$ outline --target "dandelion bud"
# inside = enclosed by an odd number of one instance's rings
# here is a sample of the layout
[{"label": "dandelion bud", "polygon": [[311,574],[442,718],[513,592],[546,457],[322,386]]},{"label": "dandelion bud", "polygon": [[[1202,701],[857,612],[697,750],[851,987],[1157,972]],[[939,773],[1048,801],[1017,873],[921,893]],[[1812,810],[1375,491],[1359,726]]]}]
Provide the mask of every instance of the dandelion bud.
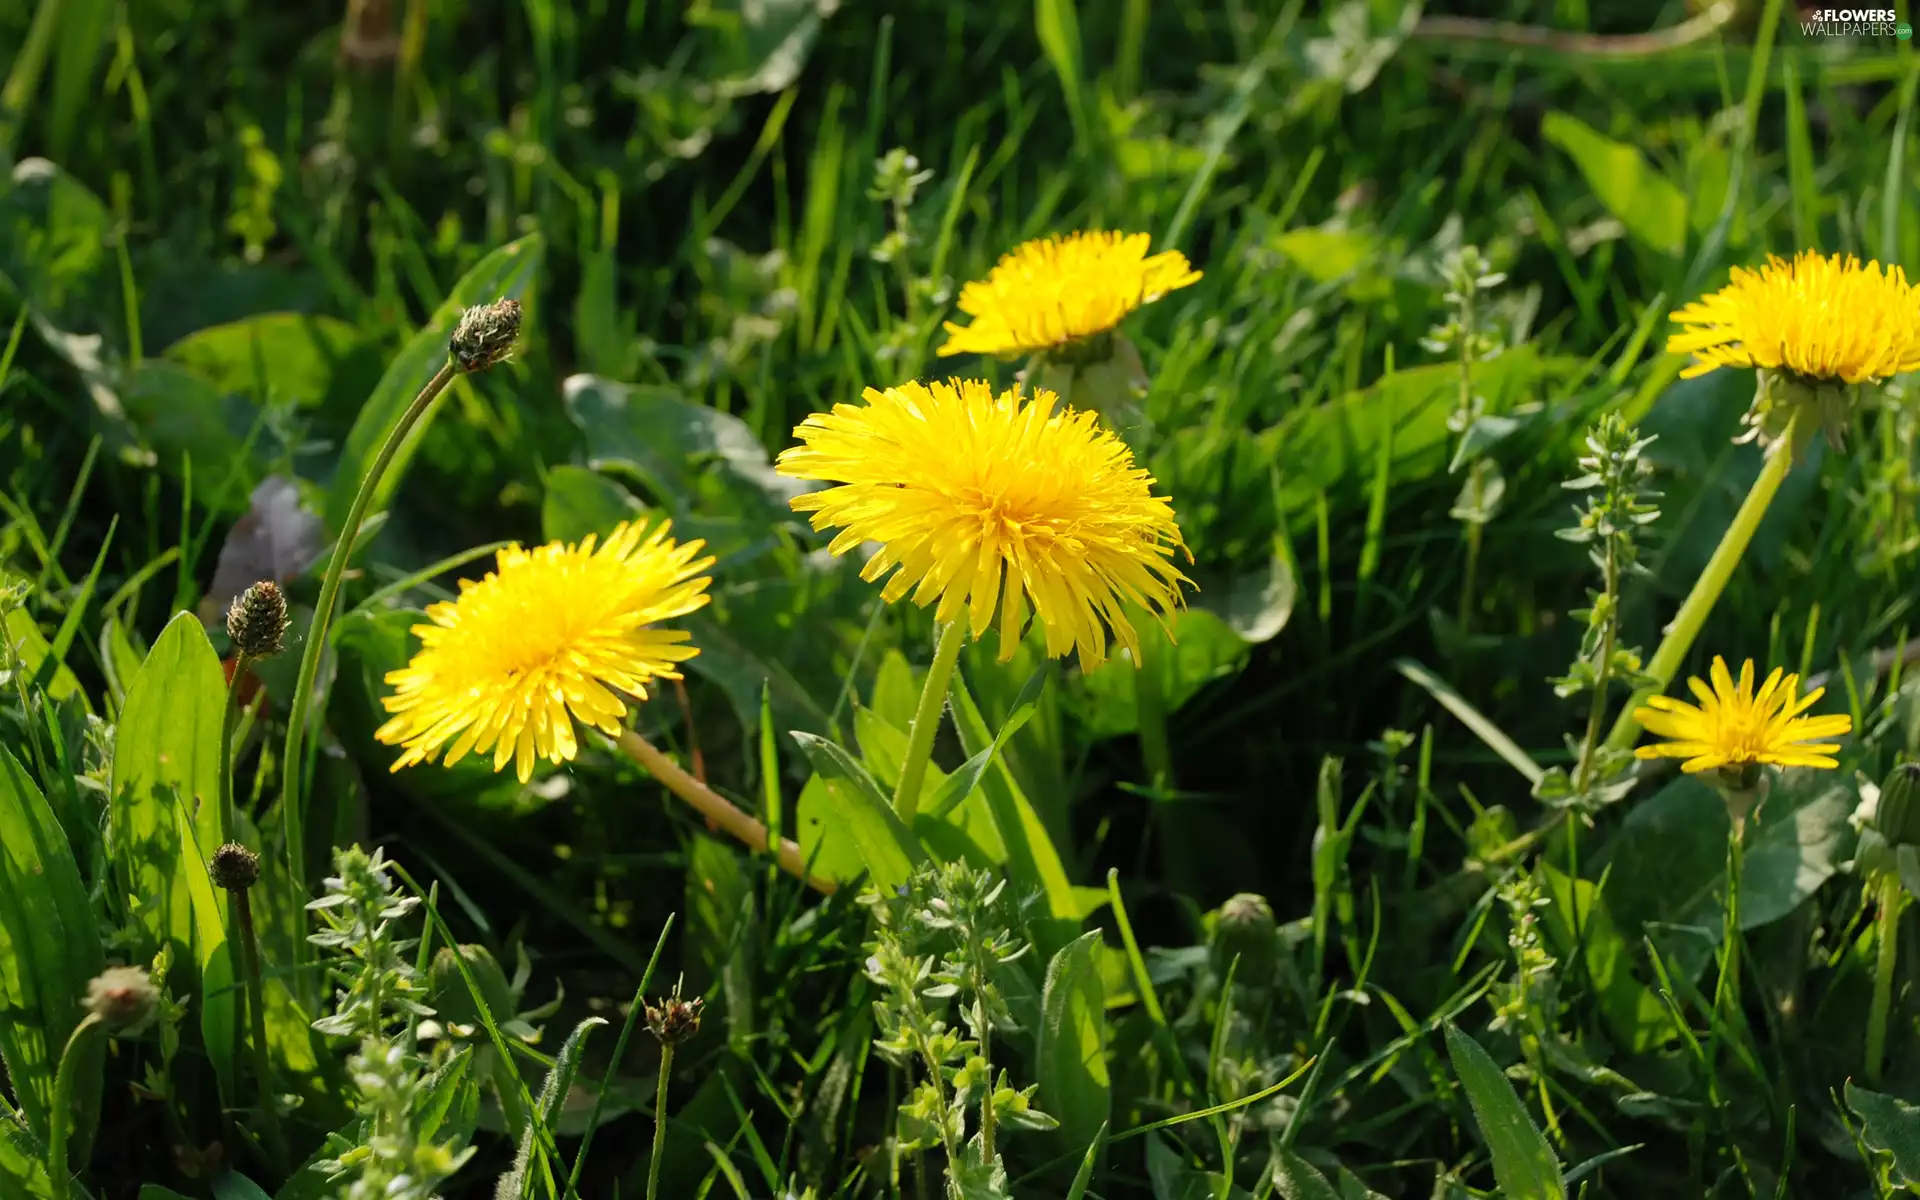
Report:
[{"label": "dandelion bud", "polygon": [[285,634],[289,624],[288,606],[283,592],[274,582],[264,581],[249,586],[230,606],[226,618],[227,632],[236,650],[253,659],[262,659],[278,655],[284,647]]},{"label": "dandelion bud", "polygon": [[105,971],[89,983],[83,1006],[110,1031],[117,1033],[131,1033],[144,1026],[157,1012],[160,997],[146,970],[138,967],[114,967]]},{"label": "dandelion bud", "polygon": [[252,887],[259,877],[260,869],[259,855],[240,843],[227,843],[218,848],[209,859],[209,873],[215,886],[230,892],[244,891]]},{"label": "dandelion bud", "polygon": [[1884,839],[1895,848],[1904,845],[1920,846],[1920,763],[1910,763],[1895,766],[1882,784],[1875,812],[1874,826]]},{"label": "dandelion bud", "polygon": [[648,1030],[663,1046],[672,1047],[685,1043],[698,1033],[704,999],[681,1000],[679,984],[676,984],[674,994],[657,1005],[649,1004],[644,1007]]},{"label": "dandelion bud", "polygon": [[449,351],[456,366],[464,373],[484,371],[504,361],[510,356],[519,335],[523,309],[516,299],[503,299],[494,303],[470,307],[462,315],[451,337]]},{"label": "dandelion bud", "polygon": [[1230,898],[1214,914],[1210,949],[1213,968],[1223,981],[1229,968],[1233,969],[1237,984],[1263,988],[1272,981],[1278,957],[1277,929],[1272,909],[1265,897],[1243,892]]},{"label": "dandelion bud", "polygon": [[430,971],[431,1004],[444,1022],[465,1028],[477,1028],[483,1024],[479,1009],[460,969],[462,960],[488,1010],[498,1023],[504,1023],[516,1013],[516,1003],[506,976],[495,957],[482,946],[466,944],[455,949],[443,946],[436,952]]}]

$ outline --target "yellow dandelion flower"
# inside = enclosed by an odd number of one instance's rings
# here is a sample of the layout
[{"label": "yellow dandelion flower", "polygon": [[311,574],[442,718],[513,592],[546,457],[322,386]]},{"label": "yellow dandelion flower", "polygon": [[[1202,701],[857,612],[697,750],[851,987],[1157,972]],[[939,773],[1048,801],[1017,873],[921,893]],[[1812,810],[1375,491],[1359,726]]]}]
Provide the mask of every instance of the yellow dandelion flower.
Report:
[{"label": "yellow dandelion flower", "polygon": [[1028,605],[1044,631],[1050,658],[1077,650],[1082,669],[1093,670],[1106,658],[1107,630],[1138,659],[1138,638],[1122,607],[1130,602],[1163,617],[1181,604],[1180,584],[1190,582],[1171,564],[1174,548],[1186,551],[1169,500],[1152,494],[1152,476],[1135,466],[1130,448],[1098,424],[1097,413],[1056,410],[1057,396],[1042,388],[1027,399],[1018,388],[997,394],[986,381],[957,381],[865,391],[865,406],[836,405],[832,413],[811,415],[794,432],[803,444],[784,451],[776,466],[785,475],[840,484],[792,499],[794,510],[812,513],[813,529],[840,528],[829,549],[837,556],[867,541],[881,545],[861,573],[869,583],[891,573],[881,597],[891,604],[909,595],[923,608],[937,598],[936,620],[946,623],[965,616],[976,640],[998,621],[1001,660],[1010,660],[1023,633]]},{"label": "yellow dandelion flower", "polygon": [[645,701],[651,680],[681,678],[675,666],[697,655],[686,631],[651,627],[705,606],[712,557],[697,558],[704,542],[674,543],[666,521],[648,533],[641,523],[621,523],[599,545],[591,534],[578,544],[555,542],[527,551],[515,544],[497,553],[497,567],[478,583],[462,580],[457,601],[434,604],[425,611],[431,623],[413,627],[423,646],[406,668],[385,675],[396,691],[382,702],[392,717],[375,735],[381,743],[406,747],[392,770],[432,760],[448,745],[443,761],[450,766],[471,753],[492,753],[496,772],[512,760],[522,783],[529,781],[536,758],[557,763],[571,761],[577,750],[573,719],[615,735],[628,709],[617,692]]},{"label": "yellow dandelion flower", "polygon": [[1901,267],[1804,250],[1790,264],[1775,256],[1756,271],[1733,267],[1729,285],[1673,313],[1672,320],[1684,328],[1669,337],[1668,352],[1693,354],[1694,360],[1681,374],[1692,378],[1724,366],[1792,373],[1804,379],[1860,384],[1920,368],[1920,290],[1909,284]]},{"label": "yellow dandelion flower", "polygon": [[1150,235],[1112,232],[1081,232],[1026,242],[1002,257],[984,281],[968,282],[960,294],[957,307],[974,320],[966,327],[947,322],[948,341],[937,351],[941,357],[968,352],[1007,357],[1058,347],[1112,330],[1131,312],[1201,278],[1182,253],[1172,250],[1149,256]]},{"label": "yellow dandelion flower", "polygon": [[1737,686],[1723,658],[1715,657],[1711,670],[1712,686],[1695,677],[1688,683],[1700,706],[1661,696],[1652,697],[1633,716],[1649,733],[1674,740],[1640,747],[1635,753],[1642,759],[1669,757],[1686,759],[1682,769],[1690,774],[1721,768],[1739,768],[1770,764],[1782,767],[1838,767],[1831,755],[1839,745],[1817,741],[1851,733],[1849,715],[1801,716],[1825,693],[1822,687],[1798,697],[1799,677],[1775,668],[1755,693],[1753,661],[1744,662]]}]

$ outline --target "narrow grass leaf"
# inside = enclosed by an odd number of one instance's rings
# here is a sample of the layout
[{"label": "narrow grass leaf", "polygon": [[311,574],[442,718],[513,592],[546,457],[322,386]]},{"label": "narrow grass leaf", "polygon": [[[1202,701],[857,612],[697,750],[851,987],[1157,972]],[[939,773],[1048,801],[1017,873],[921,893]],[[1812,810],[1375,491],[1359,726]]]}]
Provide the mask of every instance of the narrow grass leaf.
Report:
[{"label": "narrow grass leaf", "polygon": [[1528,754],[1446,682],[1415,661],[1403,658],[1394,661],[1395,668],[1405,677],[1423,688],[1498,755],[1531,783],[1536,783],[1544,774],[1543,770]]}]

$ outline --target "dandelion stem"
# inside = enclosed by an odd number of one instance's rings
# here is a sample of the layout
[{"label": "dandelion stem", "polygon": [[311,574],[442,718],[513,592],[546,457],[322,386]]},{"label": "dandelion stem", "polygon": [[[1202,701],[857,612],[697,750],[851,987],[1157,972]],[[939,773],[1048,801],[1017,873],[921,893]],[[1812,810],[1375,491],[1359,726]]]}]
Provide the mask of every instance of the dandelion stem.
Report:
[{"label": "dandelion stem", "polygon": [[1878,1085],[1882,1076],[1898,949],[1898,922],[1904,899],[1904,891],[1898,876],[1892,872],[1884,872],[1876,883],[1876,962],[1872,1002],[1866,1036],[1865,1072],[1868,1082]]},{"label": "dandelion stem", "polygon": [[[719,828],[755,851],[766,851],[771,837],[765,825],[740,809],[680,767],[634,730],[623,730],[615,740],[620,750],[649,771],[660,783],[689,804]],[[832,881],[808,876],[798,845],[782,837],[776,855],[781,867],[822,893],[831,893],[837,887]]]},{"label": "dandelion stem", "polygon": [[1792,448],[1800,419],[1797,412],[1777,442],[1769,449],[1760,472],[1708,562],[1692,588],[1647,667],[1650,685],[1632,695],[1610,733],[1607,744],[1611,748],[1625,748],[1641,730],[1633,711],[1649,697],[1662,691],[1677,671],[1743,555],[1792,464]]},{"label": "dandelion stem", "polygon": [[654,1130],[651,1156],[649,1161],[646,1200],[657,1200],[659,1179],[664,1148],[667,1117],[668,1087],[675,1050],[673,1043],[662,1042],[659,1067],[654,1118]]},{"label": "dandelion stem", "polygon": [[956,619],[943,629],[909,729],[909,740],[894,798],[894,806],[902,822],[911,827],[931,754],[933,742],[941,721],[958,656],[965,640],[966,624]]},{"label": "dandelion stem", "polygon": [[301,791],[303,779],[302,749],[318,668],[344,573],[378,484],[398,450],[418,422],[458,372],[450,357],[419,393],[386,438],[359,484],[333,549],[303,649],[295,690],[292,698],[281,768],[283,775],[281,814],[294,891],[305,894],[304,825]]},{"label": "dandelion stem", "polygon": [[67,1162],[67,1149],[72,1123],[73,1092],[79,1067],[80,1049],[88,1037],[104,1023],[98,1013],[89,1013],[76,1026],[67,1041],[62,1054],[56,1077],[50,1118],[47,1152],[47,1169],[51,1185],[52,1200],[67,1200],[71,1193],[71,1176]]}]

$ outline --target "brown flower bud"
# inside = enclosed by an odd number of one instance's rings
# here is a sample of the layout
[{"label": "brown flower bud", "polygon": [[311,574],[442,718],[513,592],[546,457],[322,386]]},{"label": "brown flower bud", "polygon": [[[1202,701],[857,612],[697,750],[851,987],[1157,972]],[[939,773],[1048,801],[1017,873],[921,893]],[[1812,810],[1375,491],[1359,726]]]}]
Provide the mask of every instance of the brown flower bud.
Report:
[{"label": "brown flower bud", "polygon": [[209,872],[214,885],[230,892],[247,890],[257,881],[260,871],[259,855],[240,843],[227,843],[218,848],[209,860]]},{"label": "brown flower bud", "polygon": [[281,653],[289,620],[287,601],[280,588],[271,581],[254,583],[232,603],[226,617],[226,629],[236,651],[254,659],[268,658]]},{"label": "brown flower bud", "polygon": [[494,303],[470,307],[462,315],[450,339],[449,352],[457,368],[466,374],[484,371],[506,360],[513,350],[521,329],[522,307],[516,299],[503,299]]},{"label": "brown flower bud", "polygon": [[699,1030],[701,1013],[704,1007],[704,999],[682,1000],[677,982],[673,995],[660,1001],[657,1005],[649,1004],[644,1007],[648,1031],[664,1046],[677,1046],[690,1040]]}]

